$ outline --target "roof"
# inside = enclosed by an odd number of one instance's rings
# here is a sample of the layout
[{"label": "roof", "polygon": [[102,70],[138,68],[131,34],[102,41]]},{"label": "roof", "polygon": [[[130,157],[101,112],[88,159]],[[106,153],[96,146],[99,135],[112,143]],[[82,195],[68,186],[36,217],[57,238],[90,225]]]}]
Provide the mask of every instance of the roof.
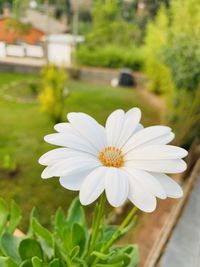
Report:
[{"label": "roof", "polygon": [[6,19],[0,19],[0,41],[2,41],[8,43],[14,43],[19,40],[25,42],[29,44],[34,44],[40,41],[42,37],[44,34],[43,32],[33,27],[34,28],[31,28],[29,32],[25,34],[21,34],[17,32],[12,30],[8,30],[7,26],[6,25]]},{"label": "roof", "polygon": [[66,25],[65,25],[52,17],[48,16],[47,15],[47,14],[37,11],[37,10],[30,9],[26,11],[26,13],[25,17],[20,20],[23,22],[30,23],[36,28],[42,31],[47,34],[49,34],[64,33],[66,30]]}]

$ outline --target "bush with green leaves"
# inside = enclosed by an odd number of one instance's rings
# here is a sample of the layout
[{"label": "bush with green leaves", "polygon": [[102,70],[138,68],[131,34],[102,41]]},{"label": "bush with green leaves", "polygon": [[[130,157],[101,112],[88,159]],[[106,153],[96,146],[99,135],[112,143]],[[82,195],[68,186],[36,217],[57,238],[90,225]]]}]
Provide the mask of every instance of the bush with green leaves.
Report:
[{"label": "bush with green leaves", "polygon": [[170,71],[171,75],[176,87],[181,89],[183,88],[189,90],[195,90],[200,83],[200,46],[197,42],[195,36],[189,36],[185,33],[175,34],[170,42],[162,49],[162,55],[163,61],[166,65]]},{"label": "bush with green leaves", "polygon": [[[169,124],[174,128],[177,135],[176,142],[180,145],[189,145],[194,137],[199,134],[200,115],[199,104],[196,98],[199,97],[200,75],[200,19],[200,4],[198,0],[178,0],[171,2],[169,9],[161,7],[154,21],[148,24],[144,47],[143,47],[146,59],[145,64],[145,69],[149,82],[149,87],[154,93],[164,95],[167,101],[168,114],[167,119]],[[182,128],[183,121],[188,127]]]},{"label": "bush with green leaves", "polygon": [[9,174],[10,175],[12,175],[16,173],[17,169],[17,165],[15,161],[12,156],[8,153],[7,153],[5,154],[4,154],[0,162],[0,169]]},{"label": "bush with green leaves", "polygon": [[170,125],[173,129],[176,134],[175,144],[180,145],[184,144],[185,146],[190,147],[191,144],[195,138],[200,138],[200,87],[196,89],[194,93],[189,92],[191,91],[185,90],[179,90],[179,91],[174,97],[174,104],[173,102],[170,108],[170,112],[167,119],[170,123]]},{"label": "bush with green leaves", "polygon": [[[143,64],[143,55],[141,49],[135,45],[134,37],[138,35],[138,30],[133,21],[126,18],[122,8],[124,7],[123,3],[113,0],[106,1],[102,0],[98,0],[94,2],[93,7],[91,11],[92,15],[92,23],[89,30],[86,35],[85,42],[81,44],[76,53],[76,58],[78,63],[89,66],[108,67],[113,68],[126,67],[130,68],[134,70],[140,70]],[[128,16],[132,16],[134,12],[134,8],[129,10]]]},{"label": "bush with green leaves", "polygon": [[58,67],[53,64],[49,64],[42,69],[42,87],[43,87],[39,96],[39,100],[41,105],[41,110],[49,116],[53,121],[54,122],[60,122],[62,119],[62,115],[64,106],[65,88],[68,77],[65,69],[61,68]]},{"label": "bush with green leaves", "polygon": [[[146,59],[145,65],[147,74],[154,85],[151,89],[158,91],[155,81],[159,79],[159,74],[163,72],[164,65],[169,70],[170,78],[178,89],[182,89],[194,90],[198,87],[200,80],[199,76],[200,62],[200,46],[198,41],[199,39],[199,29],[198,25],[200,26],[199,18],[200,14],[200,6],[199,1],[195,0],[190,1],[188,0],[177,0],[179,1],[172,2],[169,11],[165,7],[161,7],[155,20],[149,23],[147,27],[147,33],[145,39],[144,51]],[[156,68],[156,72],[153,64],[152,66],[152,61],[157,63],[160,67]],[[161,74],[159,83],[162,85],[162,81],[163,76]],[[158,89],[163,92],[163,87]]]},{"label": "bush with green leaves", "polygon": [[80,46],[76,53],[77,62],[83,65],[100,67],[117,68],[126,67],[130,68],[134,70],[138,70],[142,69],[143,63],[144,62],[143,51],[139,48],[134,45],[133,45],[129,47],[123,47],[115,45],[109,45],[109,44],[102,47],[91,47],[86,45]]},{"label": "bush with green leaves", "polygon": [[[35,208],[31,211],[29,229],[24,235],[16,236],[15,231],[19,224],[22,216],[20,209],[13,200],[9,207],[3,199],[0,199],[0,266],[3,267],[87,267],[91,266],[102,267],[135,267],[139,260],[137,246],[131,245],[121,247],[118,245],[113,246],[111,240],[117,240],[125,234],[135,222],[135,219],[125,228],[121,231],[114,225],[103,225],[94,237],[88,228],[85,216],[84,211],[77,198],[71,204],[66,217],[61,207],[52,218],[52,228],[50,230],[41,225],[38,219],[37,213]],[[98,204],[95,211],[98,212],[99,206]],[[92,228],[95,229],[95,224]]]}]

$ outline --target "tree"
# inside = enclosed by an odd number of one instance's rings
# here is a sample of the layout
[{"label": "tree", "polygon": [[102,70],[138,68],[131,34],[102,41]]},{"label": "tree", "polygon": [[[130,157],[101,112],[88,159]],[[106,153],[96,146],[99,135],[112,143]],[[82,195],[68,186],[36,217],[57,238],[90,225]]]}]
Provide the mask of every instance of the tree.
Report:
[{"label": "tree", "polygon": [[93,5],[91,16],[92,14],[92,25],[91,30],[88,34],[86,38],[89,45],[94,47],[112,43],[117,44],[128,46],[133,40],[133,36],[134,28],[133,24],[126,21],[122,16],[121,11],[121,6],[119,1],[113,0],[95,0],[94,7]]},{"label": "tree", "polygon": [[149,78],[151,84],[151,88],[155,92],[165,94],[168,105],[168,122],[173,128],[177,134],[176,143],[181,144],[189,144],[194,136],[199,135],[200,115],[200,65],[200,5],[199,0],[179,0],[172,1],[169,10],[163,7],[159,11],[154,21],[149,23],[147,27],[147,33],[144,48],[146,59],[146,72]]}]

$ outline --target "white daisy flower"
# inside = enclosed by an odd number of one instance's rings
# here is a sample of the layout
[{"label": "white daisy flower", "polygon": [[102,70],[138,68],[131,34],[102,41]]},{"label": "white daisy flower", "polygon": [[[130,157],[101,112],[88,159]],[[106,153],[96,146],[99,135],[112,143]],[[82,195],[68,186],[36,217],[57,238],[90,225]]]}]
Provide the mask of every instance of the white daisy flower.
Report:
[{"label": "white daisy flower", "polygon": [[39,159],[39,163],[46,166],[42,174],[42,178],[46,179],[54,176],[58,176],[61,185],[67,189],[80,191],[80,200],[83,205],[87,205],[93,202],[105,191],[108,202],[114,207],[119,207],[128,199],[136,206],[140,209],[146,212],[152,212],[156,207],[156,197],[163,199],[168,197],[175,198],[181,197],[183,193],[181,187],[165,173],[178,173],[183,172],[186,168],[186,163],[181,159],[187,155],[187,151],[181,148],[167,144],[173,140],[174,136],[169,127],[163,126],[153,126],[144,128],[140,123],[141,116],[141,112],[139,108],[134,108],[125,113],[122,109],[113,112],[107,119],[105,128],[90,116],[84,113],[69,113],[67,116],[69,122],[56,124],[55,127],[56,133],[45,136],[45,141],[53,145],[62,146],[62,148],[57,148],[46,153]]}]

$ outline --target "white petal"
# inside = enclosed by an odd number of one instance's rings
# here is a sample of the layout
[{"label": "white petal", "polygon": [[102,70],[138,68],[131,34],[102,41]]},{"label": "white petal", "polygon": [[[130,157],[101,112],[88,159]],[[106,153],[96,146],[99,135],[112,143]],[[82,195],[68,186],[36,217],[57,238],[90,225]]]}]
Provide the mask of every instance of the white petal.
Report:
[{"label": "white petal", "polygon": [[165,174],[159,173],[151,173],[162,185],[168,197],[175,198],[179,198],[183,196],[183,191],[179,184],[176,182],[171,178]]},{"label": "white petal", "polygon": [[85,179],[92,170],[86,170],[82,171],[79,171],[75,173],[72,175],[71,174],[69,175],[60,177],[59,181],[62,186],[67,189],[76,191],[79,190],[80,190],[82,184]]},{"label": "white petal", "polygon": [[111,113],[107,119],[106,124],[106,134],[109,147],[110,146],[116,146],[117,143],[119,139],[121,134],[121,130],[124,123],[124,120],[125,116],[124,111],[119,109]]},{"label": "white petal", "polygon": [[139,123],[135,130],[135,133],[145,128],[144,127],[143,125]]},{"label": "white petal", "polygon": [[149,173],[141,170],[139,170],[132,168],[125,168],[125,169],[129,174],[130,179],[135,179],[141,183],[145,189],[147,191],[151,192],[153,195],[158,197],[162,199],[165,199],[167,196],[164,189],[157,179]]},{"label": "white petal", "polygon": [[63,123],[59,123],[54,126],[54,129],[58,132],[62,133],[66,133],[70,134],[79,135],[77,131],[75,130],[71,124],[72,123],[68,123],[67,122]]},{"label": "white petal", "polygon": [[174,139],[175,135],[175,134],[171,132],[158,138],[153,139],[150,141],[147,142],[149,143],[145,143],[139,146],[142,147],[148,145],[165,145],[169,143]]},{"label": "white petal", "polygon": [[47,142],[54,145],[63,146],[77,150],[86,152],[94,155],[97,156],[99,152],[98,151],[98,150],[93,147],[88,141],[84,139],[80,136],[72,135],[74,134],[60,133],[53,133],[55,134],[50,134],[45,136],[44,139]]},{"label": "white petal", "polygon": [[127,199],[129,187],[128,182],[128,178],[126,174],[123,170],[115,168],[110,168],[112,167],[108,168],[107,169],[105,181],[105,184],[106,194],[108,201],[113,207],[118,207],[122,205],[125,201]]},{"label": "white petal", "polygon": [[141,210],[145,212],[151,212],[155,210],[156,206],[156,198],[147,190],[145,188],[140,182],[135,179],[131,179],[131,177],[129,177],[129,195],[128,197],[131,202],[137,207]]},{"label": "white petal", "polygon": [[126,160],[141,159],[153,160],[156,159],[176,159],[185,157],[188,154],[186,150],[182,148],[176,146],[166,145],[147,145],[145,146],[139,147],[130,151],[126,154]]},{"label": "white petal", "polygon": [[82,157],[78,156],[80,157],[75,157],[67,159],[61,160],[52,165],[50,165],[44,169],[44,170],[42,173],[42,178],[46,179],[54,176],[58,176],[73,175],[73,174],[78,172],[79,171],[90,170],[96,167],[100,166],[100,162],[97,160],[85,157]]},{"label": "white petal", "polygon": [[81,151],[74,150],[67,148],[59,148],[49,151],[40,157],[39,162],[42,165],[51,165],[61,160],[73,157],[80,156],[92,158],[94,158],[94,156],[85,152],[81,152]]},{"label": "white petal", "polygon": [[106,138],[105,129],[95,120],[90,116],[84,113],[74,113],[72,112],[67,115],[68,120],[69,120],[72,125],[84,138],[88,140],[89,143],[93,146],[99,151],[101,151],[106,145]]},{"label": "white petal", "polygon": [[175,159],[171,160],[133,160],[125,162],[125,167],[130,167],[143,170],[155,172],[172,173],[180,173],[186,170],[187,166],[185,162],[183,160],[179,159]]},{"label": "white petal", "polygon": [[92,171],[85,179],[81,187],[79,197],[80,197],[80,201],[82,205],[88,205],[95,201],[103,192],[105,188],[105,179],[106,167],[99,167]]},{"label": "white petal", "polygon": [[147,143],[153,140],[154,139],[159,138],[164,135],[168,134],[172,131],[171,130],[169,127],[165,126],[152,126],[143,129],[135,133],[128,141],[123,148],[124,153],[126,153],[131,150],[135,148],[140,145]]},{"label": "white petal", "polygon": [[124,121],[123,125],[121,125],[121,130],[120,137],[116,144],[118,147],[122,147],[128,140],[133,134],[136,130],[141,129],[141,124],[139,127],[139,122],[141,118],[141,112],[139,108],[132,108],[125,114]]}]

